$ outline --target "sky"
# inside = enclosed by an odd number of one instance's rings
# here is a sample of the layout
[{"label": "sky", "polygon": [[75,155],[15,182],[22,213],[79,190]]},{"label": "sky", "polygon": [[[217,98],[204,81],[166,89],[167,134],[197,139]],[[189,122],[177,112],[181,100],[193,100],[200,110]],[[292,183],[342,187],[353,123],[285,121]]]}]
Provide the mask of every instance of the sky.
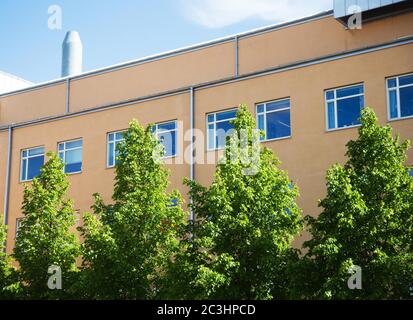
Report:
[{"label": "sky", "polygon": [[83,71],[88,71],[163,52],[273,24],[292,20],[331,9],[333,0],[164,0],[0,0],[0,70],[10,73],[35,83],[39,83],[59,78],[61,70],[61,44],[67,31],[74,30],[79,32],[83,45]]}]

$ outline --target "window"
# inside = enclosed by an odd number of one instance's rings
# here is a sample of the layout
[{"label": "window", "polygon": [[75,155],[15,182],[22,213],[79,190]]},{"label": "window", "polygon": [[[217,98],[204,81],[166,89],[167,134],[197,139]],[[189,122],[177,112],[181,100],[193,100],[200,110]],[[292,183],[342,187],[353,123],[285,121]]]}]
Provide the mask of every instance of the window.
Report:
[{"label": "window", "polygon": [[264,131],[265,135],[261,140],[271,140],[283,138],[291,136],[291,130],[290,107],[290,99],[285,99],[259,104],[256,107],[258,129]]},{"label": "window", "polygon": [[329,90],[325,91],[326,111],[326,122],[328,130],[329,130],[354,126],[360,124],[359,119],[361,114],[361,110],[364,106],[364,85],[355,85],[351,86]]},{"label": "window", "polygon": [[410,168],[409,175],[409,176],[413,177],[413,167],[411,170]]},{"label": "window", "polygon": [[207,142],[208,150],[212,150],[224,148],[226,143],[226,137],[234,127],[230,122],[236,118],[237,109],[231,109],[231,110],[207,114]]},{"label": "window", "polygon": [[20,181],[29,181],[31,180],[40,174],[40,170],[44,163],[44,147],[37,147],[39,148],[34,148],[23,150],[21,152],[21,168]]},{"label": "window", "polygon": [[155,124],[152,128],[152,131],[160,142],[164,147],[164,157],[171,157],[176,156],[177,144],[177,121],[171,121],[169,122]]},{"label": "window", "polygon": [[58,146],[59,156],[64,164],[64,173],[78,173],[82,171],[82,149],[83,143],[82,139],[78,139],[80,140],[76,140],[59,143]]},{"label": "window", "polygon": [[387,93],[389,118],[390,120],[399,119],[407,117],[413,116],[413,74],[402,76],[387,79]]},{"label": "window", "polygon": [[124,141],[124,135],[126,131],[122,131],[118,132],[113,132],[108,134],[107,137],[107,167],[114,167],[117,163],[116,156],[118,155],[117,146],[120,142]]}]

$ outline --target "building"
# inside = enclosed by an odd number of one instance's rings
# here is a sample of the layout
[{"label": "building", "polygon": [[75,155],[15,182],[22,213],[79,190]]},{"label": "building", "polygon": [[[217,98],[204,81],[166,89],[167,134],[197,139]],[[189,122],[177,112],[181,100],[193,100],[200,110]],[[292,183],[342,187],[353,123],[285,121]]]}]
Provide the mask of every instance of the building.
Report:
[{"label": "building", "polygon": [[[325,195],[325,176],[327,168],[337,162],[345,162],[345,143],[357,137],[357,119],[361,106],[372,106],[383,124],[389,123],[403,139],[413,139],[413,22],[412,1],[404,1],[410,5],[402,8],[392,4],[375,14],[367,9],[369,19],[357,28],[348,28],[342,16],[338,17],[331,11],[287,23],[280,24],[161,54],[89,72],[69,76],[53,81],[0,95],[0,195],[0,205],[6,214],[5,221],[8,225],[7,251],[11,253],[21,212],[23,186],[36,175],[48,150],[58,151],[66,163],[65,167],[71,184],[69,195],[80,212],[88,211],[93,201],[91,193],[100,192],[108,202],[112,193],[114,172],[113,165],[113,147],[121,137],[117,132],[126,129],[130,120],[136,118],[144,125],[156,122],[159,135],[169,132],[167,166],[171,171],[171,188],[178,188],[185,195],[187,191],[182,185],[182,177],[191,177],[205,185],[211,182],[215,165],[211,160],[216,158],[222,143],[216,140],[218,129],[228,127],[228,122],[234,115],[233,108],[245,102],[266,132],[266,140],[261,142],[275,151],[294,182],[299,186],[301,195],[298,201],[305,214],[317,215],[320,211],[316,202]],[[191,146],[190,141],[196,131],[204,137]],[[413,150],[407,155],[413,165]],[[190,156],[192,149],[196,151],[195,158]]]},{"label": "building", "polygon": [[21,89],[26,88],[33,85],[33,83],[2,71],[0,69],[0,94],[1,94],[12,91]]}]

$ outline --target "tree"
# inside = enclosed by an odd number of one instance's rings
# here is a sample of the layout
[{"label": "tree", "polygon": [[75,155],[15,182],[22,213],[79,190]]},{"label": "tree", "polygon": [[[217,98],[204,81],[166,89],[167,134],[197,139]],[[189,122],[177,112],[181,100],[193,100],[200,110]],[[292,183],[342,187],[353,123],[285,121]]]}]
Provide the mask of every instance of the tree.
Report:
[{"label": "tree", "polygon": [[[18,291],[19,287],[16,280],[16,273],[14,269],[11,264],[11,259],[5,251],[5,245],[7,233],[7,229],[5,225],[0,224],[0,299],[10,299],[17,296]],[[0,214],[0,220],[2,217]]]},{"label": "tree", "polygon": [[154,298],[160,289],[161,279],[168,261],[173,255],[179,245],[178,236],[181,228],[185,221],[185,215],[181,208],[182,202],[180,194],[176,191],[167,194],[168,178],[168,172],[163,166],[159,158],[159,149],[161,145],[151,131],[151,125],[145,131],[135,119],[130,124],[129,130],[124,134],[124,141],[118,145],[118,151],[114,192],[112,198],[114,203],[106,205],[99,194],[95,194],[94,214],[86,215],[84,228],[81,229],[85,239],[83,247],[84,256],[83,267],[87,289],[86,296],[101,299],[145,299]]},{"label": "tree", "polygon": [[290,245],[293,238],[299,231],[301,226],[301,214],[295,200],[298,194],[297,187],[292,184],[286,172],[279,169],[280,162],[269,149],[261,147],[259,143],[259,134],[255,129],[255,121],[245,105],[241,105],[233,122],[235,130],[227,140],[224,159],[218,164],[212,185],[206,188],[193,181],[185,181],[190,188],[191,208],[196,218],[188,227],[191,236],[181,240],[181,249],[170,267],[171,289],[169,293],[173,298],[200,299],[261,299],[284,298],[289,294],[286,281],[288,259],[295,254]]},{"label": "tree", "polygon": [[[374,112],[368,108],[363,108],[358,139],[347,144],[347,163],[343,166],[338,163],[327,171],[327,196],[319,202],[323,210],[318,218],[306,217],[313,238],[303,245],[309,250],[303,261],[307,276],[307,298],[360,299],[411,298],[413,286],[413,183],[409,173],[409,168],[405,166],[406,155],[409,145],[408,141],[401,142],[398,135],[393,139],[391,126],[379,126]],[[361,267],[362,290],[348,288],[349,270],[355,266]]]},{"label": "tree", "polygon": [[[42,167],[40,175],[33,180],[31,186],[25,185],[22,209],[24,216],[16,241],[14,257],[19,264],[19,276],[26,298],[45,299],[67,298],[71,297],[71,289],[77,269],[76,262],[80,247],[76,235],[69,229],[75,225],[75,213],[73,209],[71,200],[66,198],[66,194],[69,184],[63,171],[63,162],[53,153],[48,153],[49,161]],[[51,266],[60,266],[62,282],[62,289],[51,290],[48,286],[49,278],[54,275],[55,271],[48,273]]]}]

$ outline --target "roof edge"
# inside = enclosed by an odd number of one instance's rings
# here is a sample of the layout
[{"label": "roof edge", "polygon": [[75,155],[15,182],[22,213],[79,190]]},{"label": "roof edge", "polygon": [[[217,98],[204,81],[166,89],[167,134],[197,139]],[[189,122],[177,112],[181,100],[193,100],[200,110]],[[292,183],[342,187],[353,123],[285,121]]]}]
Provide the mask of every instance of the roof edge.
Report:
[{"label": "roof edge", "polygon": [[57,84],[64,83],[68,80],[75,80],[97,75],[130,67],[145,63],[164,59],[178,55],[206,48],[212,46],[232,41],[237,38],[239,39],[257,35],[297,25],[332,16],[334,14],[333,10],[329,10],[301,18],[281,23],[274,24],[219,38],[172,50],[116,64],[96,69],[72,76],[59,78],[37,84],[21,89],[0,94],[0,98],[6,96],[13,95],[39,89]]}]

